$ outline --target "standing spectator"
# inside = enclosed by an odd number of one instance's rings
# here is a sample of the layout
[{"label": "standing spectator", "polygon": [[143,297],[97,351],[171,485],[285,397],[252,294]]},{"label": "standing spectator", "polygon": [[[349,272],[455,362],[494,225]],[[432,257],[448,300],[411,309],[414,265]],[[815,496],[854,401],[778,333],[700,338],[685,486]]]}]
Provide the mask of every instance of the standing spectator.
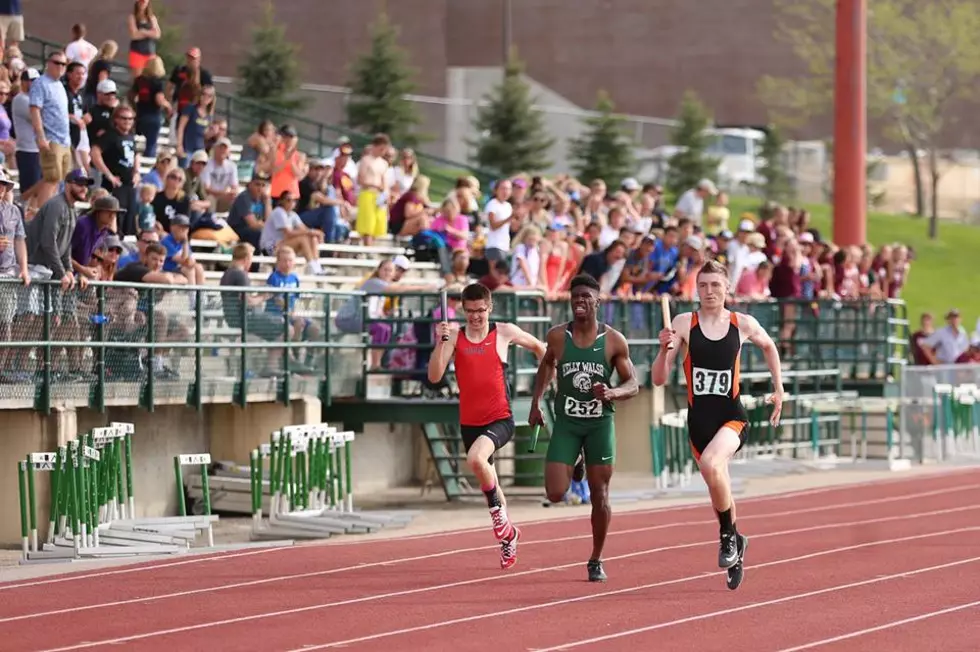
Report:
[{"label": "standing spectator", "polygon": [[931,364],[952,364],[969,348],[970,342],[967,333],[961,326],[961,316],[958,309],[951,309],[946,316],[946,326],[933,332],[919,341],[922,352]]},{"label": "standing spectator", "polygon": [[199,150],[205,150],[206,134],[212,123],[215,106],[215,89],[210,85],[201,88],[195,96],[194,103],[189,103],[180,110],[176,131],[176,144],[178,163],[181,167],[188,167],[190,155]]},{"label": "standing spectator", "polygon": [[393,191],[399,196],[410,189],[415,179],[419,174],[419,169],[416,156],[414,150],[407,148],[402,150],[398,163],[392,167],[393,187]]},{"label": "standing spectator", "polygon": [[[52,198],[44,204],[33,219],[27,222],[26,231],[28,246],[28,257],[30,264],[46,268],[52,273],[50,278],[61,281],[62,290],[67,290],[75,286],[71,254],[72,242],[77,220],[75,203],[84,201],[92,182],[82,170],[74,170],[65,177],[65,191]],[[84,289],[88,281],[82,276],[78,282]]]},{"label": "standing spectator", "polygon": [[678,219],[687,218],[691,220],[693,224],[700,227],[702,224],[702,218],[704,211],[704,201],[709,196],[715,196],[718,192],[714,183],[708,179],[701,179],[695,188],[690,189],[683,193],[676,202],[673,216]]},{"label": "standing spectator", "polygon": [[[12,202],[14,182],[0,168],[0,278],[19,278],[24,286],[29,286],[31,280],[29,272],[25,229],[20,210]],[[17,313],[18,299],[21,293],[19,289],[10,284],[0,285],[0,342],[10,342],[14,334],[14,319]],[[18,367],[14,363],[18,356],[26,359],[27,349],[19,350],[2,346],[0,350],[0,378],[9,378],[12,374],[16,375]],[[19,322],[17,339],[28,336]]]},{"label": "standing spectator", "polygon": [[[429,177],[420,174],[415,180],[409,190],[401,195],[391,208],[388,228],[391,233],[399,237],[409,237],[417,235],[430,228],[430,218],[427,208],[429,203],[428,190],[430,183]],[[359,226],[357,231],[361,233]]]},{"label": "standing spectator", "polygon": [[494,189],[494,197],[486,205],[484,210],[489,226],[484,253],[484,257],[488,261],[506,260],[509,256],[510,250],[510,224],[513,214],[513,206],[509,201],[512,194],[512,185],[509,179],[500,179]]},{"label": "standing spectator", "polygon": [[165,71],[163,60],[157,56],[151,56],[142,68],[141,74],[134,79],[130,92],[130,101],[134,104],[136,112],[135,133],[146,138],[143,155],[151,158],[156,156],[157,144],[164,116],[170,116],[172,108],[164,93]]},{"label": "standing spectator", "polygon": [[48,57],[45,74],[32,84],[30,92],[31,120],[40,153],[42,180],[37,195],[38,204],[43,204],[57,192],[58,184],[73,167],[71,160],[71,144],[69,126],[69,109],[67,91],[61,80],[68,63],[65,53],[59,50],[52,53]]},{"label": "standing spectator", "polygon": [[127,105],[119,105],[113,113],[113,124],[92,147],[92,156],[94,165],[102,174],[102,186],[118,199],[124,213],[120,225],[120,230],[123,235],[136,235],[136,210],[137,200],[135,187],[139,180],[139,155],[136,150],[133,128],[136,113]]},{"label": "standing spectator", "polygon": [[107,40],[102,43],[97,57],[92,62],[88,70],[84,95],[84,99],[86,108],[91,107],[97,100],[98,87],[101,82],[110,80],[114,59],[118,51],[118,44],[112,40]]},{"label": "standing spectator", "polygon": [[136,0],[132,14],[127,17],[127,25],[130,37],[129,58],[129,64],[132,78],[140,75],[147,62],[156,55],[157,42],[161,37],[161,30],[157,19],[150,4],[150,0]]},{"label": "standing spectator", "polygon": [[515,240],[514,254],[511,275],[511,286],[520,289],[533,289],[541,286],[541,260],[539,246],[541,235],[540,231],[535,224],[529,223],[522,228]]},{"label": "standing spectator", "polygon": [[202,67],[200,48],[192,47],[186,53],[186,64],[177,67],[172,71],[167,88],[167,94],[171,96],[175,118],[171,125],[171,133],[176,133],[177,129],[176,120],[186,108],[198,99],[201,90],[206,86],[213,86],[212,76],[209,71]]},{"label": "standing spectator", "polygon": [[389,137],[383,133],[375,135],[367,152],[358,163],[357,183],[358,189],[356,224],[355,228],[360,235],[365,245],[371,245],[374,239],[388,234],[388,221],[385,177],[389,166],[384,158],[390,145]]},{"label": "standing spectator", "polygon": [[5,51],[9,47],[19,47],[19,44],[25,40],[25,32],[23,15],[21,5],[21,0],[0,0],[0,51]]},{"label": "standing spectator", "polygon": [[38,143],[32,123],[30,104],[30,89],[40,75],[34,68],[28,68],[21,73],[21,92],[14,96],[11,102],[11,120],[16,139],[15,157],[17,166],[21,200],[29,216],[33,212],[32,208],[40,205],[35,199],[42,176]]},{"label": "standing spectator", "polygon": [[69,133],[73,157],[73,166],[88,170],[90,161],[90,146],[85,128],[83,100],[81,90],[83,86],[85,69],[83,64],[71,61],[68,65],[64,83],[68,99],[69,111]]},{"label": "standing spectator", "polygon": [[298,150],[299,139],[297,131],[290,125],[283,125],[280,131],[280,136],[271,170],[271,197],[278,200],[283,193],[288,191],[296,198],[299,194],[299,182],[307,173],[306,155]]},{"label": "standing spectator", "polygon": [[99,52],[98,48],[93,44],[86,40],[87,31],[86,24],[78,23],[71,28],[72,41],[66,46],[65,51],[67,57],[70,63],[80,63],[83,67],[83,73],[82,77],[83,83],[87,80],[88,72],[89,67]]},{"label": "standing spectator", "polygon": [[9,158],[15,156],[16,146],[16,141],[11,135],[12,121],[4,105],[7,101],[10,95],[11,86],[9,82],[0,78],[0,166],[6,165]]},{"label": "standing spectator", "polygon": [[933,364],[934,360],[928,357],[922,346],[922,341],[934,332],[933,314],[927,312],[922,314],[920,318],[920,329],[910,335],[911,354],[913,364],[918,365],[926,365]]}]

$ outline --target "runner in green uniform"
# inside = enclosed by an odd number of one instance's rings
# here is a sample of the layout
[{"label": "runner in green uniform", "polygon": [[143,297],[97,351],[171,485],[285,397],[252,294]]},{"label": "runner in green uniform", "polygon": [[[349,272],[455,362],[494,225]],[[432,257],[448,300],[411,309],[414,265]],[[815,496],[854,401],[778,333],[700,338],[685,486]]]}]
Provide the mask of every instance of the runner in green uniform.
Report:
[{"label": "runner in green uniform", "polygon": [[[543,421],[539,403],[546,388],[557,371],[558,388],[555,404],[555,424],[548,448],[545,482],[549,502],[560,502],[568,490],[579,453],[584,449],[587,479],[591,493],[593,548],[587,567],[590,581],[606,581],[601,556],[611,516],[608,491],[615,460],[614,401],[627,399],[636,395],[639,389],[627,342],[621,333],[597,320],[600,289],[597,281],[589,275],[580,274],[571,281],[572,321],[552,328],[547,335],[547,349],[537,373],[529,420],[532,425],[542,425]],[[614,369],[621,381],[618,387],[610,388],[610,380]]]}]

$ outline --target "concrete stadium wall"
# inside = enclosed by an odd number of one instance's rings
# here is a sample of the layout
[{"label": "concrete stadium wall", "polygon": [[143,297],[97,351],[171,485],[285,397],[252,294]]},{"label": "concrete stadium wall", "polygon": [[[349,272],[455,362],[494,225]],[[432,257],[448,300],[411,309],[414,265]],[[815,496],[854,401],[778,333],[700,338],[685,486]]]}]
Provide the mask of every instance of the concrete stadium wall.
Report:
[{"label": "concrete stadium wall", "polygon": [[[232,461],[247,465],[249,452],[260,443],[267,442],[272,431],[287,425],[320,422],[321,404],[317,399],[303,399],[288,407],[277,403],[251,403],[245,410],[230,404],[207,404],[201,412],[185,406],[160,406],[151,414],[138,407],[110,407],[104,414],[85,408],[61,408],[46,416],[32,410],[3,410],[0,452],[0,546],[19,546],[20,528],[16,464],[29,453],[53,451],[82,433],[113,421],[130,422],[135,426],[133,445],[133,473],[138,516],[176,515],[177,511],[177,493],[172,462],[174,455],[209,452],[215,461]],[[356,438],[352,454],[355,493],[369,492],[412,483],[418,474],[414,463],[412,433],[408,425],[369,424]],[[37,473],[39,523],[47,522],[48,473]]]}]

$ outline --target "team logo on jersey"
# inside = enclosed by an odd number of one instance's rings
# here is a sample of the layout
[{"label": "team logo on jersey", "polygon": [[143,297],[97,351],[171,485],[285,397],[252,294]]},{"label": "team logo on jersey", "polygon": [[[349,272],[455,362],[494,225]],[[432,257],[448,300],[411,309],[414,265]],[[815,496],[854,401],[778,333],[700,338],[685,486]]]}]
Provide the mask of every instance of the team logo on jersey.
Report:
[{"label": "team logo on jersey", "polygon": [[589,393],[592,388],[592,382],[590,374],[584,371],[578,371],[572,378],[572,386],[578,391],[584,393]]}]

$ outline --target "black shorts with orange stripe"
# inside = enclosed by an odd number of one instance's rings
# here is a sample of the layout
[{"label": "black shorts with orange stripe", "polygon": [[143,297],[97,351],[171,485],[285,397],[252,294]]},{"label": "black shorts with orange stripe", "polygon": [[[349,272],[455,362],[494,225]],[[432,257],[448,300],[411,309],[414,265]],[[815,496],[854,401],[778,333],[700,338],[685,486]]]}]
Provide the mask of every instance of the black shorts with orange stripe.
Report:
[{"label": "black shorts with orange stripe", "polygon": [[746,444],[748,419],[731,419],[721,422],[717,418],[713,419],[692,417],[690,410],[688,416],[688,431],[690,443],[695,459],[699,460],[701,455],[714,438],[722,428],[728,428],[734,431],[739,437],[740,442],[736,454]]}]

